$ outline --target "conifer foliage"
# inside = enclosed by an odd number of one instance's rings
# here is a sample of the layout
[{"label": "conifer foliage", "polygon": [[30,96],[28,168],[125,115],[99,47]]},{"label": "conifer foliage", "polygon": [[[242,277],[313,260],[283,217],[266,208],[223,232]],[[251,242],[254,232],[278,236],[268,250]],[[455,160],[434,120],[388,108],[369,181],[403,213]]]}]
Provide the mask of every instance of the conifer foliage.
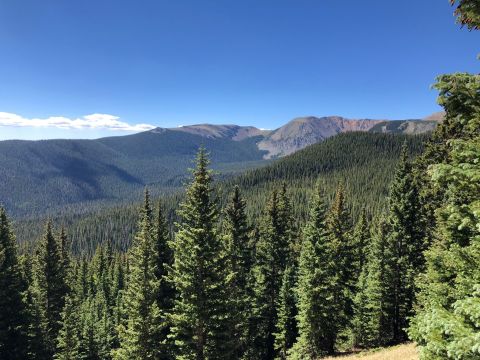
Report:
[{"label": "conifer foliage", "polygon": [[181,220],[177,225],[178,229],[175,235],[174,248],[174,261],[171,274],[171,282],[175,285],[177,293],[171,318],[172,324],[172,335],[175,341],[177,359],[225,359],[230,358],[232,350],[231,343],[234,339],[228,337],[228,326],[230,322],[230,315],[228,311],[229,300],[227,294],[227,272],[225,266],[225,254],[224,247],[217,229],[217,205],[211,196],[212,188],[212,179],[211,172],[208,168],[209,161],[205,149],[201,147],[196,160],[196,168],[193,172],[193,179],[187,190],[186,196],[179,213]]},{"label": "conifer foliage", "polygon": [[54,235],[52,221],[48,221],[45,228],[45,233],[41,241],[37,252],[35,268],[35,285],[37,289],[38,298],[42,315],[41,322],[45,332],[45,347],[48,354],[52,357],[56,351],[57,337],[61,327],[61,316],[65,303],[68,276],[62,256],[62,248],[60,243]]},{"label": "conifer foliage", "polygon": [[260,359],[274,359],[276,354],[275,347],[275,336],[278,319],[278,307],[280,300],[280,292],[285,269],[292,260],[292,227],[290,208],[284,185],[281,192],[273,191],[267,204],[260,227],[260,237],[256,247],[256,262],[254,270],[254,300],[253,308],[255,320],[255,337],[251,351],[254,353],[250,355]]},{"label": "conifer foliage", "polygon": [[155,233],[153,225],[153,218],[148,190],[146,191],[144,205],[139,222],[139,229],[136,235],[131,249],[129,253],[129,280],[125,291],[122,310],[126,315],[126,319],[120,326],[119,334],[120,348],[115,351],[114,359],[159,359],[166,340],[161,338],[162,328],[166,324],[158,305],[157,300],[161,279],[157,278],[158,253],[155,248]]},{"label": "conifer foliage", "polygon": [[233,341],[234,358],[240,358],[243,354],[247,346],[248,328],[250,315],[251,287],[251,273],[253,252],[251,248],[249,236],[249,227],[247,222],[246,207],[246,201],[242,198],[239,186],[234,186],[233,194],[229,203],[224,210],[224,233],[226,257],[229,275],[228,286],[228,292],[231,299],[230,306],[230,311],[232,315],[232,322],[230,327],[230,331]]},{"label": "conifer foliage", "polygon": [[381,217],[375,221],[371,231],[371,242],[367,249],[366,262],[360,273],[357,285],[357,291],[354,300],[354,315],[352,323],[353,342],[355,346],[365,348],[382,346],[387,344],[392,341],[391,336],[392,332],[387,313],[388,302],[386,300],[389,296],[389,282],[387,260],[391,258],[391,254],[387,246],[387,238],[388,226],[385,219]]},{"label": "conifer foliage", "polygon": [[298,281],[296,290],[298,299],[298,313],[297,317],[299,330],[299,335],[291,353],[293,359],[315,359],[327,352],[327,346],[325,345],[326,329],[328,322],[329,306],[327,289],[329,280],[328,270],[324,265],[328,263],[328,251],[326,227],[326,207],[321,186],[317,185],[314,199],[311,207],[309,219],[305,227],[299,262]]},{"label": "conifer foliage", "polygon": [[[91,258],[71,256],[66,229],[56,237],[49,221],[37,252],[33,257],[26,255],[18,269],[17,296],[26,313],[25,342],[26,358],[37,359],[227,359],[314,359],[334,352],[341,346],[375,346],[401,340],[394,337],[395,304],[392,287],[398,274],[401,284],[411,284],[413,277],[408,271],[399,272],[398,239],[407,239],[403,251],[405,265],[417,257],[407,251],[419,249],[411,235],[416,228],[404,219],[413,219],[416,208],[409,201],[415,198],[415,190],[409,182],[411,174],[405,151],[391,193],[391,204],[386,221],[376,223],[375,231],[370,234],[366,211],[362,212],[353,230],[348,204],[343,187],[339,185],[333,200],[324,195],[323,186],[317,186],[311,206],[309,220],[299,233],[288,186],[285,182],[272,190],[261,219],[250,226],[247,215],[248,208],[238,186],[234,186],[230,199],[219,216],[219,204],[213,196],[212,176],[206,151],[202,147],[198,154],[193,176],[179,211],[173,239],[161,203],[155,212],[147,190],[140,212],[137,229],[130,249],[125,253],[114,250],[111,239],[98,246]],[[6,227],[2,228],[3,247],[0,256],[2,267],[14,252],[13,237]],[[405,325],[408,312],[400,312],[399,318]]]},{"label": "conifer foliage", "polygon": [[406,341],[407,337],[405,331],[408,326],[408,320],[412,315],[416,287],[415,280],[424,267],[423,251],[425,250],[425,241],[421,218],[418,192],[413,177],[411,164],[408,159],[407,149],[404,145],[389,196],[388,237],[389,265],[389,290],[390,300],[389,317],[392,323],[392,338],[394,342]]},{"label": "conifer foliage", "polygon": [[[479,337],[480,331],[479,311],[480,307],[480,217],[480,169],[479,165],[480,153],[480,79],[479,75],[456,74],[440,76],[436,86],[440,91],[439,101],[446,109],[446,120],[439,126],[437,138],[443,140],[444,156],[430,165],[428,174],[433,185],[433,190],[441,189],[442,199],[441,205],[435,211],[435,229],[432,245],[426,253],[426,270],[418,282],[420,289],[418,299],[419,305],[410,332],[411,337],[421,345],[421,359],[474,359],[480,357]],[[477,8],[477,17],[480,13]]]},{"label": "conifer foliage", "polygon": [[25,300],[26,285],[23,280],[19,260],[17,253],[17,245],[9,221],[3,208],[0,208],[0,358],[8,360],[27,358],[28,330],[28,325],[27,310]]}]

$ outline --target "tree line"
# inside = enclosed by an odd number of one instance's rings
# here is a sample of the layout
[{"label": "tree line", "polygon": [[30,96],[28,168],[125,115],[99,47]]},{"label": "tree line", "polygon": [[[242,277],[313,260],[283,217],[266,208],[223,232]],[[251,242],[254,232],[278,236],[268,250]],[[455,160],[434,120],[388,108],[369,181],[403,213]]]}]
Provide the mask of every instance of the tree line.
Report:
[{"label": "tree line", "polygon": [[[352,132],[338,135],[257,169],[247,171],[242,175],[226,179],[215,171],[214,196],[218,198],[219,207],[225,207],[229,200],[231,189],[237,184],[242,190],[242,194],[248,205],[246,209],[248,220],[252,222],[260,217],[271,192],[286,182],[297,227],[303,227],[307,219],[309,211],[309,203],[319,177],[323,183],[326,200],[329,204],[333,199],[337,184],[342,183],[348,200],[349,210],[354,221],[358,220],[363,208],[370,218],[385,210],[388,191],[403,144],[407,142],[410,156],[419,155],[423,149],[423,142],[427,140],[431,134],[419,135],[411,135]],[[98,245],[111,242],[116,250],[126,251],[130,246],[138,224],[138,211],[141,201],[132,203],[107,207],[91,206],[89,210],[66,208],[60,214],[52,215],[52,221],[59,226],[65,226],[72,244],[72,251],[75,256],[80,255],[93,256]],[[20,219],[13,216],[15,223],[15,231],[22,251],[32,251],[37,241],[43,234],[46,215],[39,212],[38,216],[28,219]],[[161,197],[165,215],[171,228],[178,219],[177,210],[185,195],[182,190],[171,194],[159,194],[149,186],[150,195],[154,198]]]}]

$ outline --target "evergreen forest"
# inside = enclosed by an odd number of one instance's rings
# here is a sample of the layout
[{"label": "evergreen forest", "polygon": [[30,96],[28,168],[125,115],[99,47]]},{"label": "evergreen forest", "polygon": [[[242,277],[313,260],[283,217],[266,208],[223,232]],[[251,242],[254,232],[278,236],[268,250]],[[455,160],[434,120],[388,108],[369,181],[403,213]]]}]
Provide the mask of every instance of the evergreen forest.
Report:
[{"label": "evergreen forest", "polygon": [[[100,209],[84,214],[68,214],[43,220],[35,217],[14,223],[4,209],[0,207],[0,360],[63,360],[80,359],[145,360],[212,360],[229,359],[264,360],[285,359],[314,360],[354,349],[369,349],[415,341],[422,360],[480,360],[480,75],[459,73],[440,75],[434,87],[439,93],[438,101],[447,114],[432,134],[419,136],[396,134],[354,133],[342,134],[239,176],[217,181],[215,172],[211,169],[208,148],[200,145],[189,180],[181,193],[153,197],[146,187],[141,203]],[[452,1],[459,23],[474,31],[480,27],[480,8],[477,0]]]}]

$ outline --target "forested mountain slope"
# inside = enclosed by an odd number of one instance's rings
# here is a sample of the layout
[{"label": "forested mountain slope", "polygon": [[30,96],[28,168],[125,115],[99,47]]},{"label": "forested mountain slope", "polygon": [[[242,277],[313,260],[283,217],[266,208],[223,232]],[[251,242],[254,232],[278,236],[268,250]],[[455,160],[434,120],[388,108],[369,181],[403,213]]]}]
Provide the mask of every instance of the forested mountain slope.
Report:
[{"label": "forested mountain slope", "polygon": [[353,119],[348,119],[338,116],[330,116],[318,118],[317,116],[295,118],[283,126],[275,130],[266,136],[258,145],[260,149],[268,151],[266,157],[271,158],[288,155],[293,153],[310,145],[324,140],[340,133],[355,131],[367,131],[381,120],[361,119],[362,120]]},{"label": "forested mountain slope", "polygon": [[[247,201],[247,211],[250,218],[259,217],[270,190],[286,182],[292,199],[297,221],[300,223],[304,221],[308,206],[311,192],[317,179],[323,182],[329,198],[333,197],[334,191],[339,182],[343,182],[353,215],[357,217],[361,208],[365,207],[369,214],[375,214],[383,209],[389,185],[393,175],[393,170],[398,160],[402,144],[406,142],[412,155],[420,154],[427,135],[414,136],[394,134],[384,134],[355,132],[337,135],[321,143],[315,144],[298,152],[275,161],[269,165],[248,171],[244,174],[231,179],[216,182],[215,189],[222,205],[224,205],[233,185],[238,183]],[[56,217],[55,222],[66,224],[73,241],[74,251],[87,249],[90,254],[100,242],[112,241],[121,249],[125,249],[129,246],[137,221],[139,203],[110,207],[93,210],[88,214],[75,214],[72,210]],[[37,217],[29,220],[18,221],[16,225],[17,235],[21,242],[29,243],[39,238],[44,226]],[[178,204],[183,195],[179,192],[161,198],[167,208],[167,217],[173,222]],[[141,195],[137,195],[137,200],[141,201]]]},{"label": "forested mountain slope", "polygon": [[211,153],[213,167],[218,169],[224,166],[234,170],[236,162],[243,168],[248,167],[250,162],[262,160],[263,152],[258,150],[255,144],[255,138],[246,138],[240,141],[221,138],[214,139],[188,133],[168,130],[156,131],[155,130],[132,135],[106,138],[94,140],[0,141],[0,201],[12,215],[22,215],[41,214],[51,210],[59,209],[66,205],[91,206],[92,202],[110,202],[138,199],[146,184],[156,192],[164,191],[181,186],[188,173],[186,169],[191,167],[191,161],[200,144],[206,146]]},{"label": "forested mountain slope", "polygon": [[133,135],[87,140],[0,141],[0,202],[15,217],[52,213],[67,206],[79,209],[106,204],[127,202],[138,198],[146,185],[151,189],[153,194],[163,194],[177,190],[185,181],[193,157],[199,146],[203,145],[209,150],[213,168],[220,171],[224,177],[264,164],[265,159],[272,159],[290,154],[340,133],[359,131],[406,133],[411,134],[428,132],[434,128],[436,121],[409,120],[405,121],[355,120],[334,116],[320,118],[314,117],[298,118],[273,131],[262,130],[249,126],[200,124],[168,129],[159,128]]}]

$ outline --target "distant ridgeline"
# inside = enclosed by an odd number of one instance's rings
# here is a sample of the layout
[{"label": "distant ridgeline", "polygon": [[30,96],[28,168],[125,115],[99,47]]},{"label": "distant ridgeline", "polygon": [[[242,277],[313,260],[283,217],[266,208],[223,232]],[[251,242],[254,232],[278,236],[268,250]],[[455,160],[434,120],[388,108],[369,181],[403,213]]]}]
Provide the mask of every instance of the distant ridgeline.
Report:
[{"label": "distant ridgeline", "polygon": [[80,214],[105,205],[127,203],[139,199],[145,186],[149,187],[153,195],[168,194],[180,189],[189,175],[187,169],[191,167],[193,158],[200,145],[204,145],[210,153],[213,168],[218,172],[217,178],[229,178],[249,169],[265,165],[269,160],[285,156],[340,133],[356,131],[390,133],[417,134],[432,131],[438,121],[432,120],[407,120],[391,121],[363,119],[355,120],[334,116],[320,118],[314,117],[297,118],[275,130],[261,130],[254,127],[231,125],[194,125],[168,129],[159,128],[138,134],[89,140],[0,141],[0,203],[4,205],[9,213],[17,219],[29,217],[68,211]]},{"label": "distant ridgeline", "polygon": [[[412,156],[418,155],[423,150],[423,143],[429,135],[382,134],[365,132],[352,132],[338,135],[277,160],[266,166],[250,170],[241,175],[228,179],[216,181],[214,187],[221,206],[225,204],[233,186],[238,184],[247,202],[247,214],[251,220],[260,217],[270,191],[286,182],[298,226],[305,221],[312,192],[318,179],[323,183],[327,199],[332,200],[337,183],[343,183],[352,215],[355,220],[364,206],[369,216],[374,216],[384,209],[389,188],[402,146],[405,142]],[[112,206],[100,206],[85,213],[79,213],[73,210],[67,211],[54,218],[54,223],[65,225],[72,240],[73,252],[92,254],[97,246],[110,241],[120,250],[125,250],[129,247],[137,224],[141,195],[137,196],[138,203]],[[22,244],[30,244],[40,238],[45,223],[37,218],[18,220],[15,226],[17,237]],[[171,225],[176,218],[175,211],[183,196],[183,192],[176,192],[161,198],[166,210],[166,215]]]}]

